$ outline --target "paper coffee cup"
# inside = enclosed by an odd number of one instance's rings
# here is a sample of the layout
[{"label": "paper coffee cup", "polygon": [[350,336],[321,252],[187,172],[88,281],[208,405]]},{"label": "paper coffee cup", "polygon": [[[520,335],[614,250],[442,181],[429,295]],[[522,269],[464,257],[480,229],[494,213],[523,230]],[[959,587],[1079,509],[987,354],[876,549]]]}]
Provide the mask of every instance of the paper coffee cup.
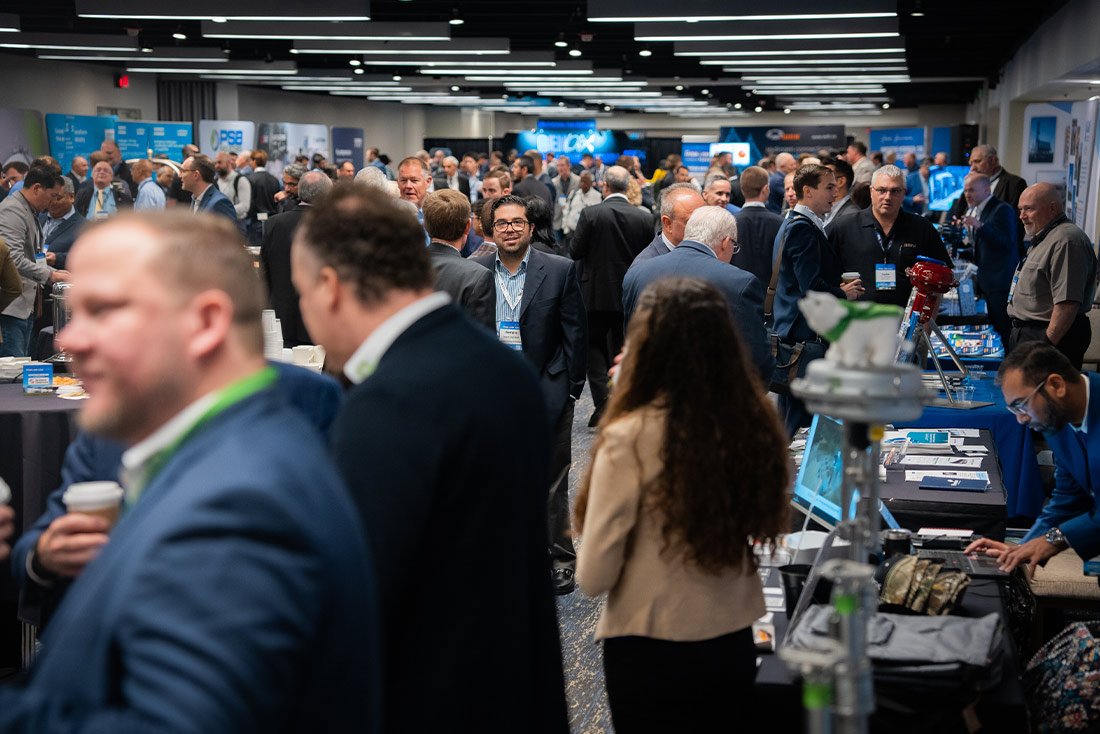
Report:
[{"label": "paper coffee cup", "polygon": [[860,273],[855,271],[852,271],[843,273],[841,277],[842,283],[849,283],[856,280],[860,279]]},{"label": "paper coffee cup", "polygon": [[109,522],[112,527],[118,520],[124,491],[118,483],[109,481],[98,481],[71,484],[63,493],[62,500],[69,512],[79,513],[100,516]]}]

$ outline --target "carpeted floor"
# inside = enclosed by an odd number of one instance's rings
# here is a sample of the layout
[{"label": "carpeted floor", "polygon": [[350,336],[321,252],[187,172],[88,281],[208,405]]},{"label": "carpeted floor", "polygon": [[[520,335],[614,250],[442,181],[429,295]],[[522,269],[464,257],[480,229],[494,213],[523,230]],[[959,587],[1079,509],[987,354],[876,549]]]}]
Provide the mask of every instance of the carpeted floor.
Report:
[{"label": "carpeted floor", "polygon": [[[589,599],[578,589],[574,593],[558,598],[558,609],[567,697],[570,713],[571,731],[575,734],[609,734],[613,732],[604,687],[601,648],[593,639],[594,630],[603,599]],[[596,431],[586,426],[594,408],[588,388],[576,406],[573,431],[572,467],[570,475],[570,497],[574,499],[578,484],[589,464],[590,450]]]}]

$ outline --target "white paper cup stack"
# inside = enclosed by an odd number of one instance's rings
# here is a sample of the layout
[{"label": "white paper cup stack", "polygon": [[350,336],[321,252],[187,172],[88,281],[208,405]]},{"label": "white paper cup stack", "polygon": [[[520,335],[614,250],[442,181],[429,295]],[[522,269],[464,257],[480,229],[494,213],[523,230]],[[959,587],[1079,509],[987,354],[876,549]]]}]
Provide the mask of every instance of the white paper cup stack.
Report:
[{"label": "white paper cup stack", "polygon": [[280,321],[276,318],[274,310],[263,310],[262,315],[262,320],[264,335],[264,358],[269,361],[283,361],[283,340]]}]

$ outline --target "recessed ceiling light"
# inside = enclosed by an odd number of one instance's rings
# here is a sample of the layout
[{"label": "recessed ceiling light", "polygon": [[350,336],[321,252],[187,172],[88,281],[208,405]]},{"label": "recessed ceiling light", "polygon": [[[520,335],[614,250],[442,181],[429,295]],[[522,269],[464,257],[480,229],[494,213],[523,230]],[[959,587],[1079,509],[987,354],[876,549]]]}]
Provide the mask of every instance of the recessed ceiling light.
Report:
[{"label": "recessed ceiling light", "polygon": [[759,113],[763,111],[763,108],[760,106],[756,106],[754,109],[755,112]]},{"label": "recessed ceiling light", "polygon": [[917,11],[910,13],[911,17],[923,17],[925,13]]},{"label": "recessed ceiling light", "polygon": [[648,57],[652,55],[652,51],[647,48],[643,48],[643,49],[639,51],[639,56],[644,57]]},{"label": "recessed ceiling light", "polygon": [[701,92],[704,95],[709,95],[710,93],[709,89],[702,89]]},{"label": "recessed ceiling light", "polygon": [[502,94],[501,97],[501,99],[507,100],[509,97],[510,96],[506,94]]},{"label": "recessed ceiling light", "polygon": [[606,112],[608,112],[612,110],[612,107],[609,105],[604,105],[603,110]]},{"label": "recessed ceiling light", "polygon": [[558,105],[558,107],[562,107],[563,108],[566,106],[564,102],[560,102],[559,100]]},{"label": "recessed ceiling light", "polygon": [[739,102],[738,102],[733,105],[734,107],[734,109],[738,109],[738,110],[742,108],[742,104]]},{"label": "recessed ceiling light", "polygon": [[141,50],[142,53],[153,53],[153,49],[149,47],[142,47]]},{"label": "recessed ceiling light", "polygon": [[888,109],[890,108],[890,104],[888,103],[884,103],[881,105],[882,109]]},{"label": "recessed ceiling light", "polygon": [[398,75],[394,75],[392,78],[393,81],[401,81],[402,77]]},{"label": "recessed ceiling light", "polygon": [[789,114],[791,113],[791,109],[789,108],[784,108],[783,113],[785,114]]},{"label": "recessed ceiling light", "polygon": [[451,91],[454,92],[460,91],[460,87],[456,85],[452,85],[450,88]]},{"label": "recessed ceiling light", "polygon": [[450,25],[457,26],[464,24],[464,21],[460,15],[457,8],[453,10],[453,17],[448,21]]},{"label": "recessed ceiling light", "polygon": [[227,22],[227,18],[223,17],[213,17],[212,16],[211,21],[217,23],[225,23]]},{"label": "recessed ceiling light", "polygon": [[187,38],[186,34],[185,34],[181,32],[176,32],[172,34],[172,38],[179,40],[186,40]]},{"label": "recessed ceiling light", "polygon": [[364,74],[365,70],[361,68],[356,68],[354,71],[355,74]]},{"label": "recessed ceiling light", "polygon": [[354,67],[358,67],[363,63],[358,59],[354,59],[354,58],[350,60],[349,59],[349,64]]},{"label": "recessed ceiling light", "polygon": [[579,48],[573,47],[568,53],[569,56],[574,58],[579,57],[583,54],[582,53]]},{"label": "recessed ceiling light", "polygon": [[566,41],[564,37],[564,33],[559,33],[558,39],[554,43],[555,47],[564,48],[568,47],[568,43]]},{"label": "recessed ceiling light", "polygon": [[682,85],[676,85],[675,88],[676,91],[682,91],[684,90],[684,86]]}]

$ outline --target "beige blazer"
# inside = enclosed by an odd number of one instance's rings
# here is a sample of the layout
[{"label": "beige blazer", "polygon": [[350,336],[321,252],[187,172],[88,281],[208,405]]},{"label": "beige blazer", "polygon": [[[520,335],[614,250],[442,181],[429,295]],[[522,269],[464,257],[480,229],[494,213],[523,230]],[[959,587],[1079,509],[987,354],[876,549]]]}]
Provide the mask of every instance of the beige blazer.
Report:
[{"label": "beige blazer", "polygon": [[577,579],[583,591],[592,597],[608,590],[608,599],[596,629],[596,639],[633,635],[676,641],[702,641],[744,629],[766,613],[760,579],[748,564],[741,570],[729,570],[715,577],[686,562],[674,549],[662,554],[663,541],[658,519],[652,510],[645,510],[645,487],[661,473],[665,415],[660,409],[646,408],[617,419],[603,429],[603,442],[594,460],[588,505],[577,562]]}]

